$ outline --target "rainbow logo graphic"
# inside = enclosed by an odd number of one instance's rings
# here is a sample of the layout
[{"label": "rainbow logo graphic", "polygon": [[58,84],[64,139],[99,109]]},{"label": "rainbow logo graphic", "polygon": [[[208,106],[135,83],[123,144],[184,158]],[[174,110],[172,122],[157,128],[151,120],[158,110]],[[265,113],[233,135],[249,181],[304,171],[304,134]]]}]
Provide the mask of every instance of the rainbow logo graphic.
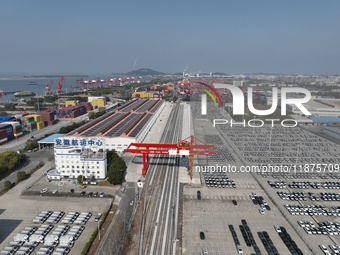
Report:
[{"label": "rainbow logo graphic", "polygon": [[201,99],[202,103],[202,110],[201,114],[204,115],[208,114],[207,113],[207,95],[209,95],[209,96],[214,103],[216,107],[220,106],[221,108],[223,105],[223,103],[220,95],[214,87],[205,83],[201,82],[196,82],[204,86],[204,87],[200,88],[200,90],[204,92],[202,95]]}]

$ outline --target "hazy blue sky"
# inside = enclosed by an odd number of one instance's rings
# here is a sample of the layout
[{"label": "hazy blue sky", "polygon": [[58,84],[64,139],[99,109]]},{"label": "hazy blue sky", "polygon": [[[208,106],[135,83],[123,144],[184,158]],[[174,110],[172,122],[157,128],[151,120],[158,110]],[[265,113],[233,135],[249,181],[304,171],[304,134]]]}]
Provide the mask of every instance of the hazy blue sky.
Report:
[{"label": "hazy blue sky", "polygon": [[340,1],[298,0],[267,1],[263,0],[238,0],[232,1],[222,0],[142,1],[109,1],[66,0],[50,1],[42,0],[22,1],[2,0],[0,4],[0,72],[67,73],[107,73],[133,70],[136,58],[136,69],[146,67],[165,72],[182,72],[187,65],[187,71],[200,71],[204,72],[217,71],[229,73],[256,72],[303,73],[340,73]]}]

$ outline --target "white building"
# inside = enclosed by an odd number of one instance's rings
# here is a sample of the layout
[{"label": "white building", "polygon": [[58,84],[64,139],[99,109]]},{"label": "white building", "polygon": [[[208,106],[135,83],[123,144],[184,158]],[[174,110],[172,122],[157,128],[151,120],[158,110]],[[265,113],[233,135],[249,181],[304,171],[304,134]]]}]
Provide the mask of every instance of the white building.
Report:
[{"label": "white building", "polygon": [[96,179],[105,179],[107,171],[107,161],[106,152],[100,149],[96,151],[91,150],[87,149],[81,149],[70,146],[60,146],[54,148],[55,158],[55,166],[57,171],[62,178],[76,178],[80,175],[85,176],[86,179],[90,179],[94,177]]}]

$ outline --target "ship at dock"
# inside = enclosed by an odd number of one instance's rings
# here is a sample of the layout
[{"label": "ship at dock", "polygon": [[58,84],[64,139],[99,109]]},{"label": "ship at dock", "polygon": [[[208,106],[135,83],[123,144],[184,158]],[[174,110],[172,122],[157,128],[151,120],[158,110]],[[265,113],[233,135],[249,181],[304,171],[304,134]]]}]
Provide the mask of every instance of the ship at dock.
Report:
[{"label": "ship at dock", "polygon": [[14,96],[19,97],[31,96],[35,96],[36,94],[35,92],[27,91],[17,91],[19,92],[15,92],[14,95]]}]

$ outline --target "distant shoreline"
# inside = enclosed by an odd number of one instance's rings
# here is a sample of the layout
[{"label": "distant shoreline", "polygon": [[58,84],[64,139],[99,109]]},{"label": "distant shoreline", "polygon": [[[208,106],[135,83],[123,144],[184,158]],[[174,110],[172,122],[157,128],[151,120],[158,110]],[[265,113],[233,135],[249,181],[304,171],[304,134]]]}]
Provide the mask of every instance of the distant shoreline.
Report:
[{"label": "distant shoreline", "polygon": [[[0,80],[24,80],[41,79],[59,78],[62,76],[62,75],[33,75],[29,76],[22,76],[4,77],[0,77]],[[89,75],[63,75],[65,78],[68,77],[77,77],[81,78],[84,77],[89,77]]]}]

